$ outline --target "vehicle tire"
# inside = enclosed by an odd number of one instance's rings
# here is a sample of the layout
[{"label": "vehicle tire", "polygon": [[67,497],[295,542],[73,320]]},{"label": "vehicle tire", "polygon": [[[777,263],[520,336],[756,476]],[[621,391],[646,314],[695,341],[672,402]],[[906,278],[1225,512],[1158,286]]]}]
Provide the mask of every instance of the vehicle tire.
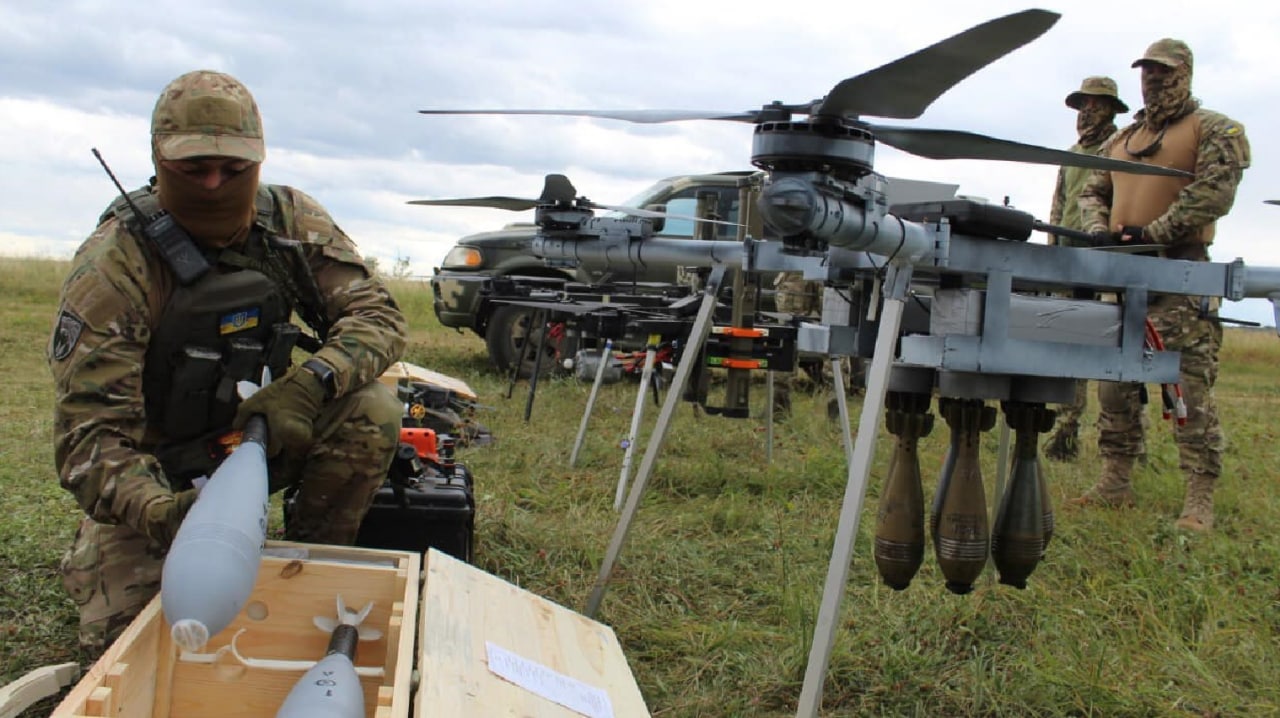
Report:
[{"label": "vehicle tire", "polygon": [[[507,305],[498,307],[493,313],[487,325],[485,339],[491,362],[500,371],[509,375],[513,367],[522,357],[526,339],[538,344],[545,327],[530,328],[537,311],[530,307]],[[539,368],[539,375],[544,376],[563,371],[560,361],[565,351],[571,353],[562,324],[551,323],[550,332],[543,346],[543,354]],[[534,352],[524,356],[518,376],[522,378],[531,378],[535,361]]]}]

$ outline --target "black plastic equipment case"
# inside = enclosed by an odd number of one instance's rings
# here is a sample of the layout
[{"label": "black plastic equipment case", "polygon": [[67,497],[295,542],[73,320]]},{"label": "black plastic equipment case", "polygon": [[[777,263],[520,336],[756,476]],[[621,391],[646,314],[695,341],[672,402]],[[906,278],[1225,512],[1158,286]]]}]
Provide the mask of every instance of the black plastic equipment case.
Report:
[{"label": "black plastic equipment case", "polygon": [[472,474],[465,466],[452,460],[452,437],[442,437],[439,463],[422,459],[412,445],[402,442],[392,463],[387,482],[379,488],[358,532],[355,545],[366,547],[426,552],[428,548],[435,548],[467,562],[473,559],[475,502]]},{"label": "black plastic equipment case", "polygon": [[902,219],[918,222],[936,222],[944,216],[950,221],[953,231],[972,236],[998,238],[1015,241],[1026,241],[1030,236],[1035,223],[1034,215],[1009,207],[970,200],[957,199],[951,200],[911,203],[894,205],[889,208],[890,213]]},{"label": "black plastic equipment case", "polygon": [[[453,438],[441,435],[440,462],[421,458],[412,444],[400,443],[388,472],[388,479],[376,492],[369,510],[362,522],[354,542],[356,546],[422,552],[435,548],[467,562],[473,560],[475,503],[472,473],[466,467],[453,461]],[[293,507],[293,498],[286,494],[284,511],[286,526]]]}]

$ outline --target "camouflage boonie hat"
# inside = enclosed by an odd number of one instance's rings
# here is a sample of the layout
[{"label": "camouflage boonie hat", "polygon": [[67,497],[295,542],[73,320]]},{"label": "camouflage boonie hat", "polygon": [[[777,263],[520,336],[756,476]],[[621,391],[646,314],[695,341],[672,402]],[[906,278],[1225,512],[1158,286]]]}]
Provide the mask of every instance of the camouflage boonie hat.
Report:
[{"label": "camouflage boonie hat", "polygon": [[1110,99],[1119,113],[1129,113],[1129,108],[1118,96],[1117,84],[1113,79],[1103,76],[1091,76],[1084,79],[1079,90],[1068,95],[1065,100],[1066,106],[1078,110],[1085,96],[1098,96]]},{"label": "camouflage boonie hat", "polygon": [[1187,44],[1180,40],[1169,38],[1163,38],[1150,45],[1142,57],[1132,63],[1131,67],[1138,67],[1145,62],[1154,62],[1172,68],[1185,64],[1191,70],[1193,63],[1192,52]]},{"label": "camouflage boonie hat", "polygon": [[158,159],[177,160],[203,156],[232,157],[257,162],[264,160],[265,150],[261,117],[257,105],[247,88],[233,77],[219,72],[201,70],[185,74],[172,81],[162,92],[155,106],[152,118],[153,145]]}]

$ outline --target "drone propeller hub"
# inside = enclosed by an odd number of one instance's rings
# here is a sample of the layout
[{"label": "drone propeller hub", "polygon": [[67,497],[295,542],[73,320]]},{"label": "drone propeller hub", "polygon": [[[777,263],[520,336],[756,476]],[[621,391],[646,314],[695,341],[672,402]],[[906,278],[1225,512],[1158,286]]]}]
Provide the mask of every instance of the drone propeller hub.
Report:
[{"label": "drone propeller hub", "polygon": [[569,230],[576,231],[587,220],[594,216],[593,211],[585,207],[556,204],[536,207],[535,215],[535,225],[547,230]]},{"label": "drone propeller hub", "polygon": [[757,125],[753,135],[752,164],[767,171],[829,173],[840,179],[855,180],[873,170],[874,162],[874,135],[862,126],[836,118],[820,117],[805,121],[765,122]]}]

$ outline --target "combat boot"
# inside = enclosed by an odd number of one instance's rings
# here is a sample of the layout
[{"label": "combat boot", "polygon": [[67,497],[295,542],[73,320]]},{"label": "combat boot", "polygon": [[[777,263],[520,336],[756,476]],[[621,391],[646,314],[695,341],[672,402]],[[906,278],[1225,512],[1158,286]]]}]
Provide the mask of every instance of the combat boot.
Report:
[{"label": "combat boot", "polygon": [[1214,521],[1213,512],[1213,492],[1217,477],[1212,475],[1195,473],[1188,478],[1186,494],[1181,516],[1175,523],[1175,528],[1199,532],[1209,531],[1213,526]]},{"label": "combat boot", "polygon": [[1044,447],[1044,454],[1047,458],[1061,462],[1073,461],[1079,457],[1078,426],[1065,424],[1058,427]]},{"label": "combat boot", "polygon": [[1132,489],[1131,476],[1134,460],[1134,456],[1104,456],[1104,466],[1098,482],[1081,496],[1068,501],[1071,505],[1082,506],[1132,507],[1135,503]]}]

